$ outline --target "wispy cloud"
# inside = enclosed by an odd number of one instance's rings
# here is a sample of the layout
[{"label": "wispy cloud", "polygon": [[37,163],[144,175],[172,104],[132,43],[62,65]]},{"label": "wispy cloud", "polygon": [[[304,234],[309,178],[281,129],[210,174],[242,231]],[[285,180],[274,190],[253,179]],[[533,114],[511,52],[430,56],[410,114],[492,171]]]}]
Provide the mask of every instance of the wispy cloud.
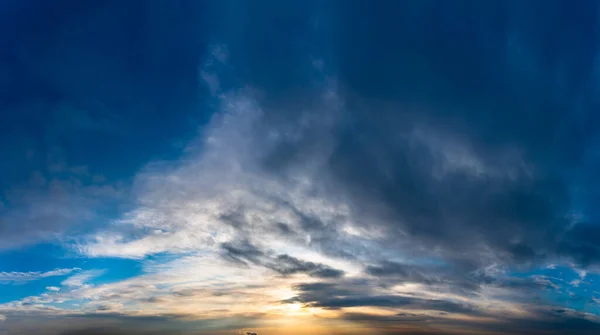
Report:
[{"label": "wispy cloud", "polygon": [[67,269],[57,269],[45,272],[34,271],[32,272],[0,272],[0,284],[15,283],[25,282],[39,280],[44,278],[61,276],[65,276],[77,271],[82,270],[78,268],[69,268]]},{"label": "wispy cloud", "polygon": [[72,287],[81,287],[87,285],[88,281],[99,276],[105,272],[102,270],[86,270],[71,276],[64,280],[61,284],[65,286]]}]

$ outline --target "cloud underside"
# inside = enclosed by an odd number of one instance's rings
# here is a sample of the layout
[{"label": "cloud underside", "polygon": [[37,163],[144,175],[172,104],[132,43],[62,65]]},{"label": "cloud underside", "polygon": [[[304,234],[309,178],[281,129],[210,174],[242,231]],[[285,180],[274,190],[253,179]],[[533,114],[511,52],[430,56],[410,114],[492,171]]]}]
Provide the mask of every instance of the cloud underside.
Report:
[{"label": "cloud underside", "polygon": [[[406,1],[393,11],[402,17],[389,17],[376,5],[350,5],[327,32],[335,43],[300,53],[291,42],[281,41],[280,62],[264,63],[269,53],[246,54],[239,42],[214,46],[205,54],[197,73],[215,113],[175,160],[151,162],[136,174],[130,193],[132,205],[112,222],[84,236],[69,236],[64,244],[82,256],[93,258],[128,258],[143,263],[142,275],[107,284],[93,283],[102,271],[81,271],[41,295],[0,305],[0,331],[25,329],[18,316],[74,318],[81,322],[67,330],[54,323],[54,334],[115,334],[147,318],[158,318],[166,333],[195,325],[216,330],[281,327],[280,320],[325,320],[343,329],[349,325],[379,333],[482,334],[591,334],[600,331],[596,292],[577,311],[556,305],[548,296],[554,293],[574,301],[567,288],[576,287],[600,266],[600,229],[593,208],[596,129],[596,59],[581,61],[571,49],[582,51],[587,41],[559,39],[554,62],[542,59],[547,46],[538,44],[535,32],[519,31],[523,18],[510,16],[512,24],[476,19],[482,35],[465,34],[464,27],[443,20],[431,28],[428,9]],[[64,196],[59,204],[30,217],[29,204],[0,218],[0,231],[19,238],[15,246],[63,231],[78,217],[95,218],[88,208],[94,208],[96,195],[116,194],[114,187],[77,188],[77,197]],[[575,281],[569,283],[543,275],[514,275],[544,268],[549,264],[579,271]],[[378,25],[348,19],[375,11],[398,32],[393,34]],[[49,276],[45,273],[1,273],[0,282],[29,281]],[[316,14],[293,24],[308,31],[327,19]],[[506,29],[492,51],[478,47],[497,32],[500,25]],[[249,29],[248,37],[267,43],[261,26]],[[469,41],[443,42],[446,30]],[[378,45],[366,36],[378,36],[396,46]],[[271,22],[249,8],[254,17],[249,23]],[[43,200],[55,190],[44,181]],[[74,212],[66,210],[70,199],[77,199]],[[302,87],[286,85],[290,77]],[[424,31],[418,39],[408,31]],[[236,66],[247,71],[231,74]],[[589,177],[591,187],[581,185]],[[57,183],[61,195],[65,183]],[[23,226],[8,222],[31,222]]]}]

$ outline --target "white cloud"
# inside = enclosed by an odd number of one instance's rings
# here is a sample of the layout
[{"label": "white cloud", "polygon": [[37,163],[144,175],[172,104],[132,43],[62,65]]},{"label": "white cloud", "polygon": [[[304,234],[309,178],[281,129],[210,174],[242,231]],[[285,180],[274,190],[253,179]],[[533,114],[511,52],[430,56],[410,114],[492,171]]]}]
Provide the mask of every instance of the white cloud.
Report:
[{"label": "white cloud", "polygon": [[[194,255],[180,258],[164,263],[145,261],[144,275],[108,284],[96,285],[89,284],[89,280],[102,272],[96,270],[83,272],[68,279],[60,291],[50,291],[39,296],[29,297],[6,304],[0,304],[0,312],[8,313],[34,311],[58,315],[66,313],[105,312],[116,312],[133,315],[155,315],[165,311],[175,314],[189,315],[194,317],[227,316],[255,312],[265,312],[280,309],[279,300],[291,297],[293,293],[289,287],[308,278],[283,278],[261,267],[240,268],[234,264],[209,256]],[[76,311],[67,311],[53,306],[61,302],[69,302],[72,306],[81,305]],[[270,283],[265,286],[265,279]]]},{"label": "white cloud", "polygon": [[[383,234],[362,234],[363,228],[351,219],[351,209],[343,199],[327,197],[319,181],[321,171],[319,159],[307,161],[284,178],[277,178],[262,167],[261,158],[282,140],[302,137],[299,133],[326,124],[339,106],[331,90],[326,90],[324,97],[325,110],[307,114],[298,129],[260,129],[263,112],[247,91],[221,97],[222,109],[202,132],[201,138],[187,148],[185,157],[173,164],[159,163],[151,164],[135,178],[133,193],[137,198],[137,206],[106,229],[90,236],[77,245],[77,250],[89,257],[114,257],[143,259],[145,274],[111,284],[93,285],[90,281],[102,273],[97,270],[80,272],[63,281],[60,290],[48,288],[46,295],[4,306],[8,309],[38,309],[65,301],[82,306],[85,311],[107,310],[135,314],[148,314],[164,312],[198,315],[226,315],[251,312],[290,313],[279,301],[293,297],[292,284],[315,280],[302,273],[284,277],[270,269],[251,264],[247,268],[220,258],[221,243],[246,239],[261,249],[277,254],[286,254],[306,262],[320,263],[345,271],[348,276],[358,275],[363,268],[359,262],[325,254],[310,246],[317,237],[303,227],[307,216],[313,216],[332,229],[343,229],[359,233],[343,235],[348,238],[343,243],[383,236]],[[164,263],[143,258],[158,253],[180,254],[179,258]],[[324,141],[319,148],[325,161],[331,144]],[[287,226],[288,233],[281,233],[281,225]],[[236,219],[244,222],[236,226]]]},{"label": "white cloud", "polygon": [[[333,223],[342,220],[346,229],[353,226],[348,205],[338,199],[328,197],[320,188],[320,184],[317,180],[320,171],[318,159],[314,159],[297,169],[288,177],[279,179],[263,169],[261,158],[281,140],[287,137],[298,137],[297,130],[291,131],[267,129],[259,129],[262,111],[249,93],[245,92],[224,97],[222,101],[222,111],[216,115],[203,132],[201,139],[187,148],[187,155],[176,165],[153,164],[137,176],[134,188],[138,201],[138,207],[113,224],[112,228],[95,234],[76,247],[78,251],[90,257],[104,257],[140,258],[157,253],[218,252],[221,243],[241,238],[245,238],[258,245],[266,244],[275,245],[306,247],[313,237],[303,229],[304,212],[333,227]],[[322,112],[305,117],[305,127],[309,129],[327,119]],[[328,92],[324,100],[333,113],[338,106]],[[277,228],[285,224],[292,233],[285,235]],[[319,150],[327,150],[328,144],[324,142]],[[236,226],[235,220],[244,221],[241,227]],[[360,239],[361,235],[347,235],[352,238]]]},{"label": "white cloud", "polygon": [[51,291],[55,291],[53,292],[60,291],[60,288],[55,286],[48,286],[47,285],[46,290]]},{"label": "white cloud", "polygon": [[63,286],[74,287],[81,287],[87,285],[88,281],[97,277],[103,274],[105,272],[102,270],[87,270],[74,275],[68,278],[61,283]]},{"label": "white cloud", "polygon": [[56,269],[51,271],[43,272],[36,271],[34,272],[0,272],[0,283],[7,283],[24,282],[38,280],[43,278],[59,276],[65,276],[81,269],[77,268],[70,268],[68,269]]}]

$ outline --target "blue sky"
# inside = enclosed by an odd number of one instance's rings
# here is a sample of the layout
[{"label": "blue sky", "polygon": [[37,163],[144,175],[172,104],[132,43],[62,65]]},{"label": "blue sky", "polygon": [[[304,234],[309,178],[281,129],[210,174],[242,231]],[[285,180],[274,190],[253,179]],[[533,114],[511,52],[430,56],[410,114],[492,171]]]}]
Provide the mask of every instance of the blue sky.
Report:
[{"label": "blue sky", "polygon": [[141,1],[11,0],[0,4],[0,255],[0,335],[25,334],[267,334],[597,334],[600,330],[600,228],[598,221],[600,146],[598,113],[600,8],[595,1],[341,1]]}]

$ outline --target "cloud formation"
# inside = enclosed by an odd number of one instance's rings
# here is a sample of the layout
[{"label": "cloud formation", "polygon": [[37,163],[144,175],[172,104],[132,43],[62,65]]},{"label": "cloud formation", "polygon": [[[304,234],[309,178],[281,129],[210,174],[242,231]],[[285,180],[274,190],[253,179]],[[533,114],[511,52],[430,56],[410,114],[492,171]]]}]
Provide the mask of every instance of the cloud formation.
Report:
[{"label": "cloud formation", "polygon": [[[68,120],[89,132],[118,133],[107,137],[132,149],[131,142],[172,143],[168,154],[145,155],[133,164],[124,154],[101,158],[92,169],[53,160],[24,182],[8,185],[0,207],[0,248],[13,250],[40,241],[57,241],[65,251],[89,261],[84,268],[39,272],[1,271],[0,282],[14,284],[70,274],[61,283],[42,284],[46,291],[2,303],[0,332],[35,332],[47,325],[50,334],[147,332],[143,320],[163,332],[245,332],[249,327],[267,335],[286,329],[292,334],[306,333],[298,324],[314,324],[313,333],[434,334],[594,334],[600,327],[597,280],[600,267],[600,226],[597,222],[597,106],[597,3],[571,7],[556,1],[543,5],[513,1],[502,3],[374,2],[229,2],[205,7],[185,0],[178,5],[148,4],[141,12],[135,3],[121,14],[145,12],[146,20],[115,19],[114,27],[103,10],[92,16],[107,29],[106,40],[127,45],[124,52],[108,52],[100,68],[77,62],[83,74],[44,74],[61,91],[80,98],[93,111],[92,99],[121,112],[127,136],[84,112]],[[93,46],[72,50],[50,47],[47,61],[95,54]],[[166,119],[185,119],[196,127],[187,138],[161,138],[178,132],[164,124]],[[141,266],[140,273],[123,275],[109,265],[125,259]],[[64,157],[95,162],[72,147]],[[141,26],[124,39],[118,33],[126,25]],[[99,83],[72,84],[83,76],[98,78]],[[124,161],[125,173],[105,161]],[[86,25],[76,32],[90,34],[97,29]],[[55,320],[78,320],[72,325],[57,324]],[[208,34],[193,23],[211,25]],[[97,142],[89,139],[83,147],[95,148]],[[48,136],[58,143],[64,135]],[[106,170],[109,177],[90,171]],[[96,10],[81,5],[86,14]],[[140,46],[131,52],[131,40]],[[185,41],[170,41],[183,34]]]}]

